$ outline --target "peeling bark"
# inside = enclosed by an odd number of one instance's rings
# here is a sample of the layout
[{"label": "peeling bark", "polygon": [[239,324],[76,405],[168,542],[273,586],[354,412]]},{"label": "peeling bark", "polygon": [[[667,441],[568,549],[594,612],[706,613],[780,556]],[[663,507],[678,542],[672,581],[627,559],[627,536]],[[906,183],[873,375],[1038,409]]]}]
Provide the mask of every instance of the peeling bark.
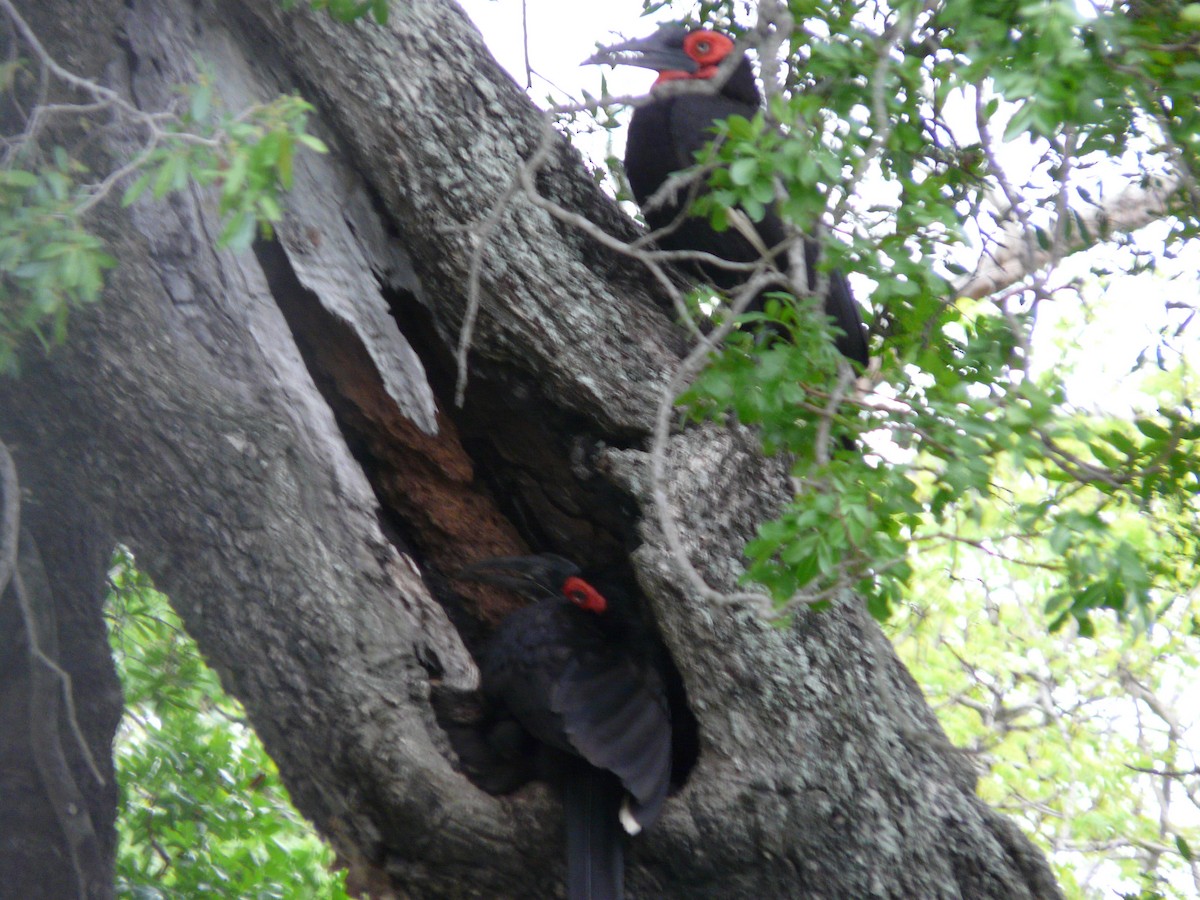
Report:
[{"label": "peeling bark", "polygon": [[[743,610],[710,607],[679,591],[646,496],[646,449],[658,394],[678,361],[683,343],[644,273],[518,199],[485,250],[470,384],[463,409],[452,407],[452,352],[465,305],[474,231],[541,140],[542,119],[491,59],[462,13],[444,0],[394,4],[390,26],[338,26],[322,15],[283,11],[274,0],[47,3],[24,5],[58,58],[153,109],[167,105],[196,55],[210,63],[222,101],[234,109],[294,88],[318,106],[314,130],[334,148],[330,157],[303,156],[279,238],[241,256],[215,249],[215,199],[199,191],[106,211],[100,224],[120,261],[99,308],[74,319],[70,344],[0,389],[0,436],[14,447],[33,504],[54,509],[47,542],[82,526],[101,543],[124,540],[165,591],[262,736],[297,803],[380,896],[548,897],[562,892],[558,803],[536,784],[499,799],[472,786],[434,709],[435,696],[469,707],[477,676],[469,651],[506,602],[452,584],[454,568],[482,556],[548,549],[637,581],[680,670],[700,732],[700,758],[658,825],[632,844],[626,888],[633,897],[1056,897],[1047,863],[1017,831],[975,797],[971,768],[947,742],[912,679],[854,597],[781,631]],[[733,586],[744,540],[787,491],[786,474],[731,432],[698,427],[671,439],[671,488],[692,560],[715,586]],[[634,228],[592,184],[569,145],[557,140],[537,182],[544,195],[624,237]],[[95,558],[61,559],[62,572],[96,580]],[[102,151],[120,155],[132,138],[108,135]]]}]

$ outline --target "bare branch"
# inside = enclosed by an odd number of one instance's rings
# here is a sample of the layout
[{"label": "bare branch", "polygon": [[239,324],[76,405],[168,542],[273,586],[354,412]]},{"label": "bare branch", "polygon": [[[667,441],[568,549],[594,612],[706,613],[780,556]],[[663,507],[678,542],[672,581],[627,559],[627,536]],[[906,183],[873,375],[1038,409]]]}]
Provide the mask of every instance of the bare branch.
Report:
[{"label": "bare branch", "polygon": [[1084,237],[1085,232],[1095,238],[1116,232],[1125,233],[1135,231],[1161,218],[1167,213],[1169,201],[1183,183],[1177,173],[1170,172],[1147,184],[1133,184],[1109,201],[1086,210],[1069,207],[1061,211],[1053,229],[1057,235],[1065,231],[1064,215],[1074,219],[1077,226],[1046,250],[1028,240],[1028,222],[1011,222],[995,240],[995,249],[985,254],[975,272],[954,288],[958,296],[978,299],[1008,288],[1034,272],[1090,245]]},{"label": "bare branch", "polygon": [[704,364],[712,351],[736,326],[736,316],[762,291],[777,279],[778,275],[762,274],[750,279],[739,291],[730,313],[718,328],[704,338],[679,365],[661,394],[656,411],[650,451],[651,489],[659,524],[676,566],[696,593],[715,604],[745,603],[764,613],[772,612],[771,600],[764,594],[745,592],[727,595],[710,587],[691,562],[683,545],[674,508],[667,490],[667,451],[674,401]]},{"label": "bare branch", "polygon": [[[455,355],[457,374],[455,393],[455,405],[461,408],[464,402],[468,378],[468,355],[481,302],[480,285],[484,254],[489,241],[503,219],[520,185],[519,175],[515,174],[506,191],[500,196],[474,234],[474,241],[468,271],[468,294]],[[544,142],[533,158],[540,163],[548,152]]]}]

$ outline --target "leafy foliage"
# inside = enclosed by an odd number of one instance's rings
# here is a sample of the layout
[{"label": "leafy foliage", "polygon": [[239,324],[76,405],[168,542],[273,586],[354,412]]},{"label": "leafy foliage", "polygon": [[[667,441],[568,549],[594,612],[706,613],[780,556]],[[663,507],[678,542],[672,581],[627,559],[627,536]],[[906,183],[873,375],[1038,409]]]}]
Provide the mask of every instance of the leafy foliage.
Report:
[{"label": "leafy foliage", "polygon": [[142,162],[143,173],[126,189],[122,203],[127,206],[151,188],[155,200],[185,188],[190,180],[202,186],[215,185],[219,190],[219,210],[225,221],[217,244],[239,250],[248,249],[258,228],[269,237],[273,224],[282,219],[281,194],[292,187],[294,156],[301,145],[321,154],[328,151],[323,142],[306,132],[306,121],[313,107],[300,97],[287,95],[235,115],[223,114],[215,117],[211,75],[203,71],[197,84],[185,88],[189,99],[188,112]]},{"label": "leafy foliage", "polygon": [[[1053,594],[1056,576],[1038,567],[1015,568],[997,556],[960,553],[956,544],[943,544],[916,559],[911,598],[899,606],[889,628],[898,651],[921,684],[950,738],[981,772],[979,792],[989,803],[1013,817],[1048,854],[1067,898],[1111,896],[1182,898],[1195,896],[1190,853],[1200,836],[1189,794],[1195,791],[1200,736],[1188,714],[1197,666],[1195,629],[1182,603],[1172,607],[1148,633],[1137,635],[1100,616],[1089,639],[1065,631],[1049,634],[1029,612]],[[1120,524],[1137,528],[1137,512],[1131,509]]]},{"label": "leafy foliage", "polygon": [[[836,391],[836,368],[803,332],[821,333],[787,313],[782,320],[795,339],[751,352],[742,337],[731,340],[679,401],[691,415],[733,419],[756,426],[768,451],[790,453],[798,495],[748,548],[748,578],[766,586],[783,609],[820,600],[842,586],[862,591],[876,615],[885,619],[911,588],[915,552],[948,542],[990,548],[1053,573],[1044,605],[1052,628],[1074,621],[1086,635],[1095,629],[1093,613],[1104,609],[1143,628],[1195,584],[1200,553],[1200,425],[1190,392],[1174,390],[1127,422],[1072,404],[1060,369],[1037,366],[1036,313],[1068,292],[1051,280],[1054,259],[1113,235],[1099,210],[1114,191],[1172,179],[1174,223],[1164,252],[1177,253],[1200,229],[1196,211],[1200,26],[1180,8],[1097,9],[1086,17],[1070,2],[820,3],[795,2],[788,7],[795,25],[785,32],[786,77],[768,85],[768,109],[751,120],[735,117],[722,124],[699,164],[712,169],[709,193],[693,209],[723,229],[734,205],[756,220],[771,202],[797,229],[811,233],[827,224],[823,267],[858,273],[870,280],[874,366],[851,390]],[[965,274],[995,251],[1037,262],[1013,288],[955,296]],[[1177,346],[1192,320],[1185,311],[1173,319],[1156,352],[1143,354],[1130,379],[1187,365]],[[708,21],[737,22],[737,5],[717,2],[701,10]]]},{"label": "leafy foliage", "polygon": [[[300,147],[326,153],[324,144],[305,130],[311,106],[297,96],[285,96],[234,115],[217,111],[210,75],[202,69],[197,83],[184,89],[189,101],[183,116],[140,111],[106,88],[76,78],[73,86],[92,90],[95,103],[46,107],[29,92],[42,90],[19,64],[0,66],[0,87],[18,110],[28,103],[35,107],[22,132],[6,137],[0,176],[0,373],[15,375],[19,367],[18,349],[27,334],[35,334],[45,349],[64,339],[70,311],[99,299],[106,271],[117,264],[91,226],[86,215],[128,176],[137,176],[123,194],[127,206],[149,189],[157,200],[192,183],[219,188],[218,207],[224,221],[219,244],[241,250],[249,246],[258,227],[268,234],[281,215],[281,194],[292,186],[294,156]],[[44,147],[48,120],[58,119],[56,138],[76,136],[80,155],[88,151],[98,118],[105,114],[118,124],[135,124],[148,134],[146,143],[130,160],[117,163],[97,181],[89,181],[90,169],[66,146]]]},{"label": "leafy foliage", "polygon": [[73,308],[98,300],[103,283],[103,273],[117,262],[104,251],[102,241],[84,228],[78,210],[80,202],[76,179],[84,170],[81,164],[71,160],[61,146],[53,150],[54,163],[36,170],[18,168],[0,169],[0,373],[15,374],[18,367],[17,346],[25,334],[33,333],[45,348],[65,338],[68,315]]},{"label": "leafy foliage", "polygon": [[121,791],[119,815],[118,893],[141,900],[178,897],[345,898],[344,873],[332,873],[333,855],[291,805],[272,762],[246,722],[240,705],[223,693],[217,676],[207,667],[163,595],[156,591],[125,551],[118,551],[110,576],[110,636],[126,699],[126,714],[118,734],[115,757]]}]

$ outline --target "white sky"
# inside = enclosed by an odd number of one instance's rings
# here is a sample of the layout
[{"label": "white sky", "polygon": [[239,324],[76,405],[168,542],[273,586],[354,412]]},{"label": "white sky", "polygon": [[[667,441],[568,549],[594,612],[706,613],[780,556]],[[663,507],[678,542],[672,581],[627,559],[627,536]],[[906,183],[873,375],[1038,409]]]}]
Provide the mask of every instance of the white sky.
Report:
[{"label": "white sky", "polygon": [[[652,33],[656,22],[670,19],[668,11],[659,12],[657,19],[641,19],[641,0],[606,0],[596,3],[568,3],[545,0],[527,0],[530,66],[536,72],[530,97],[543,106],[547,94],[555,87],[577,97],[583,88],[597,95],[602,71],[608,76],[611,93],[639,93],[647,90],[654,79],[654,72],[626,67],[617,68],[580,65],[595,52],[597,42],[609,42],[616,32],[624,32],[628,38]],[[458,0],[483,33],[493,54],[522,87],[526,84],[522,31],[522,3],[518,0]]]}]

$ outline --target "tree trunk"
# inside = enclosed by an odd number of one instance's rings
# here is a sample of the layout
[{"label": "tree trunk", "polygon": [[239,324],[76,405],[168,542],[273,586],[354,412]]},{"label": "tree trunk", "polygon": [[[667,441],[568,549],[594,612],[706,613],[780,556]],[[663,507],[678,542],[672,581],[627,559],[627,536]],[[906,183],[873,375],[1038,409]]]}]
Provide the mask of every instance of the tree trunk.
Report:
[{"label": "tree trunk", "polygon": [[[649,277],[584,233],[567,228],[516,195],[489,235],[482,225],[543,138],[543,119],[492,60],[464,15],[446,0],[394,3],[390,26],[339,26],[322,14],[283,11],[277,0],[38,1],[21,7],[59,63],[113,87],[147,111],[168,107],[201,58],[230,111],[295,89],[317,106],[313,128],[333,152],[299,157],[284,224],[250,254],[216,250],[215,197],[196,189],[122,210],[110,203],[99,223],[119,260],[99,307],[73,318],[69,343],[0,387],[0,435],[14,450],[41,544],[61,580],[93,590],[59,626],[94,652],[102,643],[95,594],[104,554],[70,552],[79,534],[103,549],[123,540],[154,577],[252,719],[296,801],[378,896],[548,897],[562,892],[561,814],[555,798],[536,785],[497,799],[464,777],[454,743],[467,730],[476,674],[470,651],[507,602],[449,579],[456,568],[479,557],[547,549],[636,581],[678,666],[699,731],[699,757],[658,825],[632,842],[626,888],[633,897],[1056,897],[1047,863],[1015,827],[976,798],[971,767],[950,744],[887,640],[852,597],[780,631],[745,609],[715,605],[682,588],[660,534],[650,497],[647,449],[658,399],[685,347]],[[667,484],[691,559],[715,588],[734,587],[742,544],[787,489],[786,473],[731,432],[706,426],[672,436]],[[621,237],[635,228],[594,186],[573,150],[556,135],[536,180],[542,194]],[[453,353],[468,297],[468,272],[479,241],[484,241],[466,404],[453,406]],[[90,137],[89,152],[128,153],[138,135],[113,131]],[[49,821],[39,826],[48,846],[65,847]],[[109,822],[113,797],[106,793],[96,815]]]}]

